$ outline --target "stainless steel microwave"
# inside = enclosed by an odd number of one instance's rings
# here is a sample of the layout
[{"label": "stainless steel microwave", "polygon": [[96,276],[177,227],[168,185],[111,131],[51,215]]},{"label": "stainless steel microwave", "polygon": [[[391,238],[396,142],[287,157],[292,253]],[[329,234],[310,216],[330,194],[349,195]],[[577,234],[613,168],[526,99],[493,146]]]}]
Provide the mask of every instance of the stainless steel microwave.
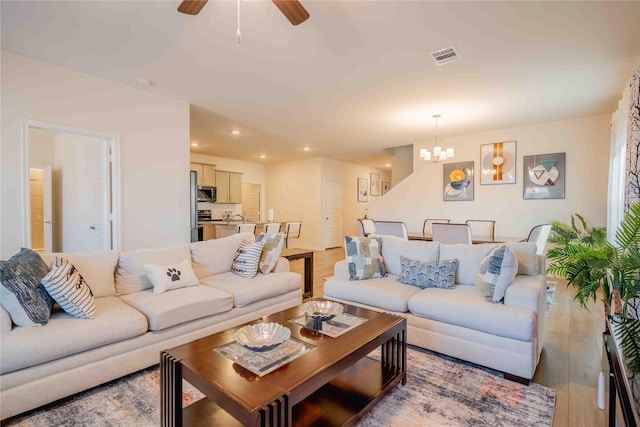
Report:
[{"label": "stainless steel microwave", "polygon": [[202,202],[206,202],[215,203],[216,201],[216,187],[202,186],[201,185],[198,189],[198,201]]}]

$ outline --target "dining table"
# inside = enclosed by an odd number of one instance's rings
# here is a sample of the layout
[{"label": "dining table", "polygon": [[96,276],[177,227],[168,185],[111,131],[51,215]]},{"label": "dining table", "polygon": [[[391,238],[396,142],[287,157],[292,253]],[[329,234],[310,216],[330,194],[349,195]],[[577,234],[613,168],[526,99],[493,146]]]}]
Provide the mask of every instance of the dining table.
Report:
[{"label": "dining table", "polygon": [[[512,236],[495,236],[492,238],[487,235],[472,235],[472,244],[495,243],[502,243],[517,242],[526,241],[527,239],[522,237]],[[421,232],[409,231],[408,236],[408,240],[429,241],[433,241],[432,236],[424,236]]]}]

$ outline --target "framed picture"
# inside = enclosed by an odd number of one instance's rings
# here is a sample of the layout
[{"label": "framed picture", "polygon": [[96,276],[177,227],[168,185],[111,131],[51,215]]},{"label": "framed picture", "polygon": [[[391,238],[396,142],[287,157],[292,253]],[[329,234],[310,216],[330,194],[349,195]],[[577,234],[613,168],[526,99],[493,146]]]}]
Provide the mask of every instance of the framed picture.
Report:
[{"label": "framed picture", "polygon": [[369,190],[368,185],[368,179],[364,178],[357,178],[357,192],[358,202],[367,202],[368,200],[368,194]]},{"label": "framed picture", "polygon": [[507,141],[481,145],[480,150],[480,164],[481,168],[480,179],[480,185],[501,184],[514,184],[516,181],[516,141]]},{"label": "framed picture", "polygon": [[379,196],[380,194],[380,175],[377,173],[370,173],[370,178],[371,184],[370,195],[373,196]]},{"label": "framed picture", "polygon": [[469,201],[474,200],[474,161],[468,161],[466,162],[460,162],[448,163],[443,165],[443,201]]},{"label": "framed picture", "polygon": [[381,183],[381,187],[382,195],[386,194],[389,191],[390,187],[390,182],[386,181],[382,181]]},{"label": "framed picture", "polygon": [[524,156],[523,163],[523,199],[565,199],[565,157],[566,153],[558,153]]}]

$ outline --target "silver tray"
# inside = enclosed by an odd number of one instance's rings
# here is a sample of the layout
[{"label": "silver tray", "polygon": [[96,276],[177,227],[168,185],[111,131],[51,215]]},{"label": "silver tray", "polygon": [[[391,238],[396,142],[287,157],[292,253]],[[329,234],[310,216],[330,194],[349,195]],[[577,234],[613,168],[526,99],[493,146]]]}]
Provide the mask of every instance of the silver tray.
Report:
[{"label": "silver tray", "polygon": [[315,320],[326,321],[331,319],[343,312],[343,305],[336,302],[325,300],[313,300],[302,304],[301,308],[305,315]]},{"label": "silver tray", "polygon": [[265,351],[273,348],[287,340],[290,336],[290,330],[278,323],[260,323],[258,324],[248,325],[243,327],[234,333],[234,340],[239,344],[256,351]]}]

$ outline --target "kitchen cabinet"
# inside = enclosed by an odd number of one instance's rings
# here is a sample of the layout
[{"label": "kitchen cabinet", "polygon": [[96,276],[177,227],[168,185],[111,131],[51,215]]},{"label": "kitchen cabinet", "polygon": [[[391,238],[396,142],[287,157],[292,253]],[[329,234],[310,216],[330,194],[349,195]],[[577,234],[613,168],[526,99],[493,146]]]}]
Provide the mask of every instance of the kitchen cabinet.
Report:
[{"label": "kitchen cabinet", "polygon": [[242,174],[240,173],[221,171],[215,171],[215,176],[217,191],[217,203],[230,203],[237,204],[242,203]]},{"label": "kitchen cabinet", "polygon": [[203,240],[209,240],[217,238],[216,233],[216,228],[215,224],[211,223],[204,223],[203,226]]},{"label": "kitchen cabinet", "polygon": [[216,186],[215,165],[204,164],[198,163],[190,163],[190,170],[198,172],[198,186],[209,186],[213,187]]}]

